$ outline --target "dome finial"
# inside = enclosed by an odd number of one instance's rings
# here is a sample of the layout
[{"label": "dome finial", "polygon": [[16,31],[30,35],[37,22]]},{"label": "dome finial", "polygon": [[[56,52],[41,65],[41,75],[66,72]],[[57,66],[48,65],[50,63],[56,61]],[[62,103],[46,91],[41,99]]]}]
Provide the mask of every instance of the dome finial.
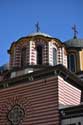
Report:
[{"label": "dome finial", "polygon": [[73,25],[72,29],[74,32],[74,38],[73,36],[74,39],[77,38],[78,30],[77,32],[76,25],[74,23],[74,27]]},{"label": "dome finial", "polygon": [[36,28],[36,32],[39,32],[40,31],[39,22],[38,22],[35,24]]}]

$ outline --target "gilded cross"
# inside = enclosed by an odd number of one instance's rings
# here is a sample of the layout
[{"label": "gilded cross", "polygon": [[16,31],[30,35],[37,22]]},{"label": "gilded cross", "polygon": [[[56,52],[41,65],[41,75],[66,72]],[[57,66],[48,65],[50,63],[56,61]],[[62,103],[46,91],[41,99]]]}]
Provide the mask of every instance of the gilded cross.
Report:
[{"label": "gilded cross", "polygon": [[78,30],[77,32],[76,25],[74,23],[74,27],[73,25],[72,29],[74,32],[74,38],[77,38]]}]

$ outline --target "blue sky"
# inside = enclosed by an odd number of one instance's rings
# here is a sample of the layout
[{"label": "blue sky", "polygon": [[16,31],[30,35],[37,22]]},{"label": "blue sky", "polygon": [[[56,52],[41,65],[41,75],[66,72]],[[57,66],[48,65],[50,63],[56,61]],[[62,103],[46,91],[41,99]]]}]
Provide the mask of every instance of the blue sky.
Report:
[{"label": "blue sky", "polygon": [[40,31],[48,34],[63,41],[65,41],[72,38],[73,36],[72,26],[75,24],[76,24],[78,32],[78,38],[83,38],[83,0],[0,0],[0,65],[1,65],[8,62],[9,61],[9,57],[7,53],[7,51],[9,48],[12,42],[17,40],[18,39],[23,36],[27,36],[27,35],[36,31],[35,26],[36,22],[39,21],[40,27]]}]

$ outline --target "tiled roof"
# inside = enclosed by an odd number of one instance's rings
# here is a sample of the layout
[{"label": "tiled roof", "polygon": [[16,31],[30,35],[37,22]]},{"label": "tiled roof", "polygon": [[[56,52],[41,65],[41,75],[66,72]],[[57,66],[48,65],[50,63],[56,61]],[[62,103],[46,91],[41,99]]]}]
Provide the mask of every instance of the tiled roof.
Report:
[{"label": "tiled roof", "polygon": [[47,77],[55,76],[57,76],[55,75],[60,76],[66,81],[77,88],[81,90],[83,90],[83,81],[79,80],[81,79],[77,77],[78,76],[72,73],[68,71],[70,70],[67,70],[64,66],[59,64],[60,65],[58,65],[51,67],[46,68],[36,71],[35,71],[31,73],[25,74],[21,76],[13,78],[8,79],[10,80],[5,80],[0,82],[0,88],[1,88],[5,87],[3,86],[7,84],[8,86],[12,86],[16,84],[21,84],[22,81],[22,84],[24,80],[25,81],[29,82],[35,80],[43,79]]}]

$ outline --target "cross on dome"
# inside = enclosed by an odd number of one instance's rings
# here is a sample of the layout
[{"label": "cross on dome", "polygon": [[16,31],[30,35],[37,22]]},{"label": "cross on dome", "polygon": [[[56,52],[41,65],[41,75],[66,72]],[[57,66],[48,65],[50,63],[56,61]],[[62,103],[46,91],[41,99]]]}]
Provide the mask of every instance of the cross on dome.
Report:
[{"label": "cross on dome", "polygon": [[72,29],[74,32],[74,38],[77,38],[78,30],[77,32],[76,25],[74,23],[74,27],[73,25]]},{"label": "cross on dome", "polygon": [[35,24],[36,28],[36,32],[39,32],[40,31],[39,22],[38,22]]}]

